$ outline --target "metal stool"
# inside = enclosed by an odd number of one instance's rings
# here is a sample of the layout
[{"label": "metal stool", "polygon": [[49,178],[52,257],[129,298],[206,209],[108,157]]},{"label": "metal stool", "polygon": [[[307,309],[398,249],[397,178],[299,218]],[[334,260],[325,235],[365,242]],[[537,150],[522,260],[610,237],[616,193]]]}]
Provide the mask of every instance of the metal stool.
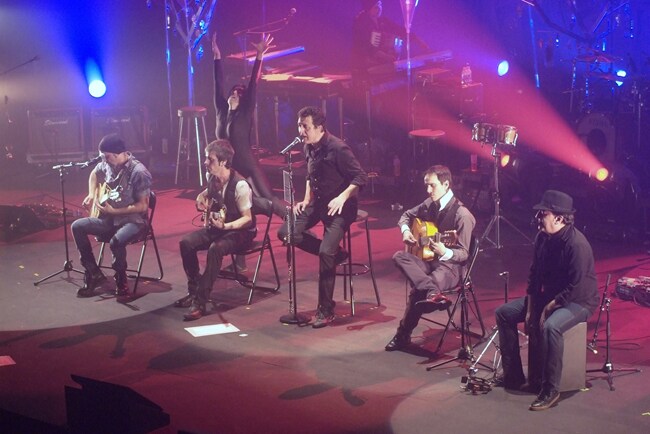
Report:
[{"label": "metal stool", "polygon": [[351,244],[351,225],[346,232],[343,239],[343,247],[349,254],[348,261],[340,265],[342,271],[337,272],[337,275],[343,276],[344,284],[344,299],[348,301],[348,286],[350,295],[349,299],[351,307],[351,315],[355,316],[355,304],[353,286],[353,276],[359,276],[370,272],[377,302],[377,306],[380,306],[380,299],[373,268],[371,243],[368,222],[368,212],[362,210],[358,210],[355,223],[359,223],[363,222],[366,235],[368,258],[368,263],[356,263],[352,262],[353,255]]},{"label": "metal stool", "polygon": [[444,137],[446,133],[441,130],[433,130],[428,128],[426,129],[420,129],[409,131],[409,138],[413,140],[413,161],[416,162],[424,163],[424,165],[420,164],[422,169],[426,169],[430,163],[431,165],[431,159],[432,151],[431,146],[433,142]]},{"label": "metal stool", "polygon": [[[187,144],[187,149],[186,156],[183,162],[186,170],[186,177],[189,181],[189,168],[192,151],[190,146],[192,136],[196,144],[198,171],[198,175],[200,186],[203,187],[204,181],[202,165],[203,149],[207,144],[207,134],[205,124],[205,118],[207,111],[206,107],[196,106],[183,107],[178,110],[179,124],[179,130],[177,159],[175,177],[175,184],[178,184],[179,169],[181,162],[181,153],[183,146],[182,140],[183,138],[183,129],[184,121],[187,120],[187,132],[186,136]],[[201,121],[203,135],[202,137],[203,143],[201,143],[201,139],[199,127],[199,118]]]}]

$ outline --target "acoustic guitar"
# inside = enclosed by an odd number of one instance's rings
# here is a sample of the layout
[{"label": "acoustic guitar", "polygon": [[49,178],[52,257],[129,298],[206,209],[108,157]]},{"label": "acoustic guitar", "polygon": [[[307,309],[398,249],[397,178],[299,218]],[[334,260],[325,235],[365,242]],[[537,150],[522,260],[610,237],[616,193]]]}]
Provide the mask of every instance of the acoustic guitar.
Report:
[{"label": "acoustic guitar", "polygon": [[435,253],[432,249],[432,243],[437,242],[441,242],[448,246],[456,245],[458,240],[458,235],[456,230],[440,232],[434,223],[416,218],[415,218],[411,227],[411,231],[417,242],[410,248],[410,252],[424,261],[430,261],[438,259]]},{"label": "acoustic guitar", "polygon": [[203,221],[204,227],[209,229],[215,227],[213,223],[212,224],[212,219],[220,220],[225,222],[227,208],[226,208],[225,204],[220,204],[220,202],[214,198],[210,200],[209,206],[206,209],[202,214],[201,219]]},{"label": "acoustic guitar", "polygon": [[122,200],[120,194],[123,186],[119,185],[113,189],[108,183],[102,183],[99,187],[97,196],[89,213],[90,217],[98,217],[101,215],[101,211],[97,205],[98,204],[103,206],[111,200],[111,205],[116,204]]}]

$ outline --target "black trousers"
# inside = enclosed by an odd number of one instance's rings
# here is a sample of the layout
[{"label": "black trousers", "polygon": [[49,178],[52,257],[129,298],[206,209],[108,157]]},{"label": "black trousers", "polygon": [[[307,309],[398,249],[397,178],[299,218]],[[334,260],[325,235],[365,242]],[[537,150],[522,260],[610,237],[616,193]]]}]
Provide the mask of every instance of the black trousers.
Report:
[{"label": "black trousers", "polygon": [[[246,248],[251,245],[256,232],[245,230],[239,230],[227,231],[203,228],[186,235],[180,240],[179,244],[183,267],[187,277],[189,287],[197,286],[197,301],[203,305],[208,301],[209,295],[221,269],[223,257],[232,253]],[[208,250],[205,271],[200,275],[198,252]]]},{"label": "black trousers", "polygon": [[[356,219],[357,211],[356,201],[346,203],[340,215],[327,216],[327,205],[329,201],[317,200],[315,204],[308,206],[300,215],[296,216],[293,243],[300,249],[319,257],[319,263],[318,312],[328,316],[334,314],[335,303],[333,297],[336,275],[336,268],[335,257],[339,250],[339,245],[346,231]],[[323,240],[321,240],[308,231],[319,222],[323,222],[324,228]],[[282,240],[286,240],[288,233],[287,224],[283,224],[278,232],[278,237]]]}]

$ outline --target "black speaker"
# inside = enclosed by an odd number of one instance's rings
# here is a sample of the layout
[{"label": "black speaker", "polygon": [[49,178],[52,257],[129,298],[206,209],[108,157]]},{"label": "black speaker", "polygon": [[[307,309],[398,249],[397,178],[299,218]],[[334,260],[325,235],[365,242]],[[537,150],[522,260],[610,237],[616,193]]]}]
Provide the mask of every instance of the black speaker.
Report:
[{"label": "black speaker", "polygon": [[126,433],[130,434],[147,433],[156,429],[166,426],[170,423],[170,416],[161,409],[158,405],[127,387],[72,374],[72,379],[83,387],[81,389],[73,387],[65,386],[65,393],[67,413],[67,422],[71,433],[90,433],[101,434]]},{"label": "black speaker", "polygon": [[31,208],[24,206],[0,205],[0,231],[3,241],[12,241],[23,236],[45,229],[45,225]]},{"label": "black speaker", "polygon": [[69,109],[28,110],[29,147],[27,153],[27,159],[29,163],[82,161],[86,159],[86,154],[83,141],[83,125],[82,110],[77,108]]},{"label": "black speaker", "polygon": [[[114,108],[92,109],[90,114],[91,130],[91,148],[96,149],[103,136],[110,134],[117,134],[124,139],[128,150],[140,158],[146,153],[150,151],[149,137],[148,116],[147,110],[143,107],[139,108],[131,107],[122,107],[120,108]],[[92,150],[90,154],[95,154]]]}]

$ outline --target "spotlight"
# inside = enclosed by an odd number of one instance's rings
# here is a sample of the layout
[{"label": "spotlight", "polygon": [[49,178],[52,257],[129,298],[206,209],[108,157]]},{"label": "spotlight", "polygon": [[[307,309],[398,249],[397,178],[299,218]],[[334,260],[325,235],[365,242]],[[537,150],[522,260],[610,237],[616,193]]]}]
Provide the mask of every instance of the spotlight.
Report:
[{"label": "spotlight", "polygon": [[602,182],[608,179],[609,177],[609,170],[603,167],[600,167],[591,173],[590,176],[596,179],[597,181]]},{"label": "spotlight", "polygon": [[106,86],[104,82],[100,80],[92,80],[88,86],[88,90],[91,96],[96,97],[94,98],[99,98],[105,95],[106,91]]},{"label": "spotlight", "polygon": [[510,154],[507,154],[505,153],[500,156],[500,165],[503,169],[504,168],[510,163],[511,159],[511,158]]},{"label": "spotlight", "polygon": [[103,79],[101,71],[98,65],[94,59],[90,58],[86,60],[85,69],[85,75],[88,86],[88,91],[92,97],[99,98],[105,95],[107,89]]},{"label": "spotlight", "polygon": [[[616,72],[615,76],[623,78],[627,77],[627,73],[625,70],[622,69],[617,71]],[[621,85],[622,87],[623,81],[618,80],[614,82],[620,87]]]},{"label": "spotlight", "polygon": [[509,62],[506,60],[502,60],[498,65],[497,72],[500,77],[504,76],[508,73],[509,69]]}]

